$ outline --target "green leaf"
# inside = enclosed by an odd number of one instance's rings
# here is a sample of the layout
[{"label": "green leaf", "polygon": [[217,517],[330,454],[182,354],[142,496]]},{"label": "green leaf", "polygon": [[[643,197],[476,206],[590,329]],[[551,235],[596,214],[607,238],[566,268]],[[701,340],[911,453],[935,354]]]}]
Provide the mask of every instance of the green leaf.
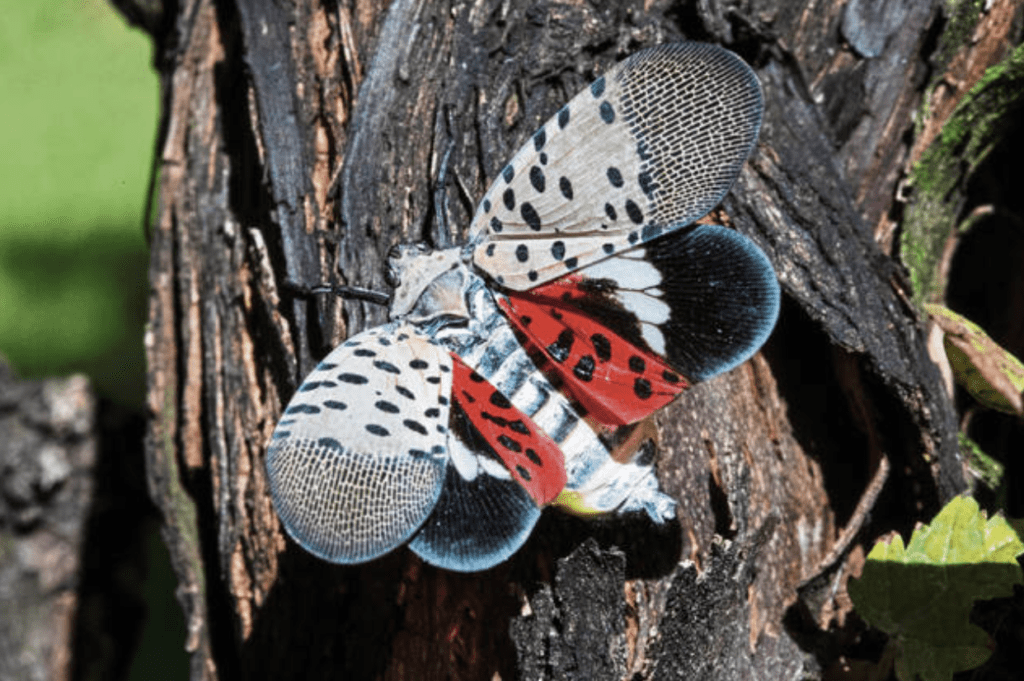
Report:
[{"label": "green leaf", "polygon": [[974,600],[1011,596],[1013,584],[1024,581],[1015,557],[1024,551],[1024,544],[1010,525],[999,516],[988,519],[970,497],[956,497],[936,516],[930,525],[917,527],[906,547],[898,534],[877,543],[869,555],[861,578],[850,582],[849,591],[857,612],[872,625],[888,633],[899,648],[895,669],[901,680],[947,681],[954,673],[981,665],[990,655],[988,634],[968,621]]},{"label": "green leaf", "polygon": [[929,304],[924,306],[928,314],[944,333],[944,346],[957,383],[964,387],[983,406],[1024,417],[1024,364],[994,341],[978,326],[964,317],[940,305]]}]

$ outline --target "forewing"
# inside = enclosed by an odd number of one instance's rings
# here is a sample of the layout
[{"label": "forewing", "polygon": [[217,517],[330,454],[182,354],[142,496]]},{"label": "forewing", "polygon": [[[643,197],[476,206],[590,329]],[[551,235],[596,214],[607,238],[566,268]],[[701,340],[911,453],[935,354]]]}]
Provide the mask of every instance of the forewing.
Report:
[{"label": "forewing", "polygon": [[526,292],[510,292],[499,304],[541,363],[541,368],[559,379],[563,390],[601,424],[616,426],[635,422],[667,404],[692,381],[706,380],[745,361],[766,341],[778,316],[780,293],[774,272],[764,253],[746,237],[719,225],[698,225],[672,234],[656,242],[628,251]]},{"label": "forewing", "polygon": [[753,71],[734,54],[716,46],[696,43],[675,43],[644,50],[625,59],[575,97],[531,138],[492,184],[476,212],[471,229],[474,263],[501,285],[512,290],[525,290],[692,223],[718,204],[736,178],[757,137],[763,105],[760,87]]},{"label": "forewing", "polygon": [[305,380],[291,400],[273,434],[267,454],[267,466],[273,503],[288,533],[305,548],[325,560],[346,564],[368,561],[391,550],[407,540],[431,513],[441,493],[448,461],[446,445],[452,377],[450,355],[407,327],[393,323],[359,334],[332,351]]}]

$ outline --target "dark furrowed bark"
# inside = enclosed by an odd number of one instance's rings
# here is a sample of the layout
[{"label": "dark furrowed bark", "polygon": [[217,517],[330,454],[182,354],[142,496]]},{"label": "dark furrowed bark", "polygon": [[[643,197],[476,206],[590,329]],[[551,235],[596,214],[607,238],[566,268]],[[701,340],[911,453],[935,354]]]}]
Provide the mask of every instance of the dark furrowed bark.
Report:
[{"label": "dark furrowed bark", "polygon": [[[838,606],[815,584],[847,574],[838,539],[859,529],[858,502],[885,460],[891,471],[862,542],[879,529],[912,527],[963,488],[953,407],[925,353],[923,335],[900,269],[889,256],[892,226],[900,211],[897,186],[912,156],[914,121],[942,22],[940,3],[906,3],[877,16],[857,3],[621,3],[497,2],[220,3],[197,0],[177,7],[175,58],[166,66],[167,133],[161,148],[160,207],[153,234],[148,459],[151,491],[163,513],[190,633],[193,678],[534,679],[785,678],[831,662],[804,649]],[[334,342],[384,320],[387,311],[362,301],[303,296],[290,286],[333,282],[385,291],[384,258],[394,243],[437,239],[435,184],[448,148],[446,203],[455,238],[463,238],[476,201],[516,149],[571,96],[617,60],[643,47],[686,37],[720,43],[750,61],[765,88],[766,116],[759,143],[717,216],[757,241],[773,261],[786,297],[774,339],[750,362],[685,394],[655,419],[660,484],[679,502],[679,521],[660,528],[636,516],[585,521],[547,512],[526,546],[510,561],[484,573],[460,576],[425,565],[404,548],[366,565],[340,568],[315,559],[286,537],[270,503],[264,464],[267,439],[302,375]]]}]

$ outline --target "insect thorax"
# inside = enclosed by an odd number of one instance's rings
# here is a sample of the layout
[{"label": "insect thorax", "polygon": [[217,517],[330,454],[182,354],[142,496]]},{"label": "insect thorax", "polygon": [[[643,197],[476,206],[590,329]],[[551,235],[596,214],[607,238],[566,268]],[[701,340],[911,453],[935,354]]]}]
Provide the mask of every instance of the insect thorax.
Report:
[{"label": "insect thorax", "polygon": [[444,314],[463,316],[467,315],[463,292],[465,281],[463,274],[468,272],[461,247],[434,251],[423,243],[396,245],[388,255],[388,280],[395,287],[390,308],[391,319],[408,318],[416,324]]}]

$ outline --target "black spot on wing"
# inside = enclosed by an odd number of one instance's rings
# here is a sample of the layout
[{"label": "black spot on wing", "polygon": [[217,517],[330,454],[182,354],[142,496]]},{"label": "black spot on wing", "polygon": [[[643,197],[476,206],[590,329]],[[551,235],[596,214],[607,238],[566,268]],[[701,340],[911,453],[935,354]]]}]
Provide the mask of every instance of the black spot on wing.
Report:
[{"label": "black spot on wing", "polygon": [[482,203],[482,207],[484,212],[487,213],[491,211],[492,205],[490,201],[490,200],[485,198]]},{"label": "black spot on wing", "polygon": [[504,428],[508,426],[508,420],[504,418],[490,413],[482,410],[481,413],[481,418],[484,420],[490,421],[494,423],[498,426]]},{"label": "black spot on wing", "polygon": [[600,97],[604,93],[605,87],[605,77],[601,76],[591,84],[590,89],[592,95],[596,98]]},{"label": "black spot on wing", "polygon": [[623,186],[624,182],[622,175],[618,168],[612,166],[607,169],[606,174],[611,185],[616,188],[620,188]]},{"label": "black spot on wing", "polygon": [[570,114],[568,106],[566,104],[559,112],[557,116],[557,121],[559,128],[564,129],[568,125],[570,118]]},{"label": "black spot on wing", "polygon": [[572,185],[570,181],[566,176],[562,176],[559,181],[559,187],[560,191],[564,198],[568,200],[572,200],[573,196],[573,190]]},{"label": "black spot on wing", "polygon": [[381,360],[375,360],[372,365],[379,370],[396,375],[401,373],[400,369],[395,365],[385,361]]},{"label": "black spot on wing", "polygon": [[426,427],[414,420],[410,419],[403,420],[403,425],[410,430],[417,433],[421,435],[427,435],[428,431]]},{"label": "black spot on wing", "polygon": [[539,467],[543,465],[542,461],[538,454],[531,448],[526,448],[525,454],[530,461]]},{"label": "black spot on wing", "polygon": [[607,101],[603,101],[600,105],[599,109],[601,118],[605,123],[610,124],[615,121],[615,111],[611,104]]},{"label": "black spot on wing", "polygon": [[501,233],[503,229],[503,223],[496,217],[492,217],[490,222],[490,226],[491,230],[495,233]]},{"label": "black spot on wing", "polygon": [[631,370],[636,373],[642,373],[645,371],[646,367],[645,361],[641,357],[637,355],[632,355],[628,361],[628,365]]},{"label": "black spot on wing", "polygon": [[605,254],[610,254],[614,253],[615,249],[614,244],[610,243],[606,243],[602,245],[602,249]]},{"label": "black spot on wing", "polygon": [[490,257],[494,255],[495,248],[495,244],[492,243],[487,246],[486,251],[485,251],[487,256]]},{"label": "black spot on wing", "polygon": [[490,396],[489,401],[493,405],[502,409],[508,409],[512,406],[511,403],[506,396],[499,391],[495,390]]},{"label": "black spot on wing", "polygon": [[379,410],[383,412],[388,413],[394,414],[399,413],[400,409],[398,406],[390,402],[383,400],[381,400],[376,402],[374,406]]},{"label": "black spot on wing", "polygon": [[343,402],[335,400],[326,400],[322,403],[324,407],[330,409],[340,411],[347,409],[347,404]]},{"label": "black spot on wing", "polygon": [[643,223],[644,218],[642,210],[639,207],[632,199],[627,199],[625,203],[625,210],[631,221],[637,224]]},{"label": "black spot on wing", "polygon": [[542,226],[540,218],[533,206],[528,202],[524,202],[521,206],[520,214],[532,231],[540,231]]},{"label": "black spot on wing", "polygon": [[613,221],[617,220],[617,213],[614,207],[611,203],[606,203],[604,207],[605,212],[608,218]]},{"label": "black spot on wing", "polygon": [[567,269],[571,270],[576,268],[578,264],[578,260],[576,257],[572,257],[565,260],[564,263]]},{"label": "black spot on wing", "polygon": [[515,197],[514,192],[512,188],[507,188],[503,193],[502,199],[505,206],[507,210],[513,210],[515,206]]},{"label": "black spot on wing", "polygon": [[584,355],[577,363],[573,370],[574,375],[581,381],[588,382],[592,380],[593,376],[593,372],[596,365],[594,357],[590,355]]},{"label": "black spot on wing", "polygon": [[543,127],[534,134],[533,139],[534,147],[536,151],[540,152],[545,145],[546,141],[546,133]]},{"label": "black spot on wing", "polygon": [[568,357],[575,339],[574,334],[570,329],[564,329],[559,335],[556,341],[547,347],[548,354],[556,361],[560,363],[565,361]]},{"label": "black spot on wing", "polygon": [[528,279],[532,282],[537,281],[539,275],[538,274],[535,270],[531,270],[527,273]]},{"label": "black spot on wing", "polygon": [[554,259],[559,261],[563,259],[565,254],[566,250],[564,242],[559,240],[554,242],[551,247],[551,254]]},{"label": "black spot on wing", "polygon": [[516,257],[519,262],[526,262],[529,258],[529,250],[525,244],[521,244],[516,247],[515,253]]},{"label": "black spot on wing", "polygon": [[390,435],[390,432],[385,428],[377,424],[365,424],[365,430],[371,434],[381,437],[385,437]]},{"label": "black spot on wing", "polygon": [[368,377],[359,374],[349,373],[343,373],[338,375],[337,379],[342,382],[354,385],[363,385],[368,383]]},{"label": "black spot on wing", "polygon": [[354,356],[363,357],[374,357],[378,354],[374,351],[369,349],[360,348],[354,351]]},{"label": "black spot on wing", "polygon": [[597,333],[592,335],[590,339],[594,347],[598,359],[603,362],[610,360],[611,356],[611,345],[609,339],[602,334]]},{"label": "black spot on wing", "polygon": [[651,384],[645,379],[641,378],[637,378],[634,383],[634,394],[641,399],[648,399],[652,394]]},{"label": "black spot on wing", "polygon": [[425,360],[419,359],[414,359],[409,362],[410,368],[420,370],[428,368],[429,364]]},{"label": "black spot on wing", "polygon": [[514,177],[514,168],[510,165],[506,165],[502,172],[502,177],[506,183],[510,183]]},{"label": "black spot on wing", "polygon": [[290,415],[299,414],[317,414],[321,412],[320,408],[314,405],[306,404],[297,404],[289,407],[284,413]]},{"label": "black spot on wing", "polygon": [[529,472],[521,465],[517,464],[516,466],[516,470],[520,476],[527,482],[531,481],[531,476]]},{"label": "black spot on wing", "polygon": [[338,385],[332,381],[309,381],[301,385],[298,392],[310,392],[322,388],[330,388],[335,387]]},{"label": "black spot on wing", "polygon": [[521,419],[517,419],[508,423],[508,427],[515,432],[524,435],[531,435],[531,431]]},{"label": "black spot on wing", "polygon": [[507,449],[514,452],[522,452],[522,445],[517,441],[504,434],[500,434],[497,439],[500,444]]},{"label": "black spot on wing", "polygon": [[532,187],[539,193],[544,193],[546,186],[546,179],[543,172],[539,166],[532,166],[530,170],[529,177]]}]

